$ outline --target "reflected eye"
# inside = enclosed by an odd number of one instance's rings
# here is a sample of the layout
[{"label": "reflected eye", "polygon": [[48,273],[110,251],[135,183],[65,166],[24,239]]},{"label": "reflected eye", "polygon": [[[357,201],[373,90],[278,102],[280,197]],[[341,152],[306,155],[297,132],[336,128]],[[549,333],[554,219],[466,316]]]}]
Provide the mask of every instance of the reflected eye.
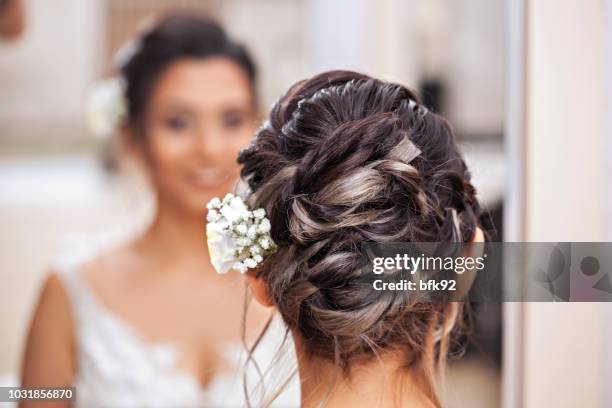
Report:
[{"label": "reflected eye", "polygon": [[164,125],[169,129],[175,131],[181,131],[185,129],[189,126],[189,122],[187,118],[177,116],[175,117],[171,117],[167,119],[164,121]]},{"label": "reflected eye", "polygon": [[223,127],[230,129],[235,129],[241,127],[246,121],[246,119],[244,115],[238,114],[227,114],[229,115],[224,115],[222,122]]}]

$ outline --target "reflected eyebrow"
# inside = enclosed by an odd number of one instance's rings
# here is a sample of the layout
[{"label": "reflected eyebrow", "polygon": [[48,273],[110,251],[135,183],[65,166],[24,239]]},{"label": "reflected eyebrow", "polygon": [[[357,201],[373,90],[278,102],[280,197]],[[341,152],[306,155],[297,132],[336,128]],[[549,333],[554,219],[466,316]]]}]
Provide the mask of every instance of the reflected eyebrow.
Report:
[{"label": "reflected eyebrow", "polygon": [[166,112],[168,111],[185,113],[192,114],[193,110],[189,104],[179,100],[171,101],[164,103],[159,104],[157,110],[161,112]]},{"label": "reflected eyebrow", "polygon": [[[254,110],[254,102],[250,100],[246,101],[234,99],[227,99],[229,100],[221,101],[208,106],[215,109],[214,110],[222,114],[233,113],[248,113]],[[190,103],[188,99],[184,98],[177,97],[170,99],[165,101],[161,101],[155,109],[159,112],[167,112],[169,111],[190,114],[194,114],[198,111],[195,108],[194,103]]]},{"label": "reflected eyebrow", "polygon": [[248,111],[253,110],[254,102],[250,100],[249,101],[235,100],[227,100],[229,101],[224,101],[219,105],[221,110],[225,111],[234,110]]},{"label": "reflected eyebrow", "polygon": [[228,106],[221,108],[220,111],[223,114],[247,114],[251,113],[252,109],[248,106]]}]

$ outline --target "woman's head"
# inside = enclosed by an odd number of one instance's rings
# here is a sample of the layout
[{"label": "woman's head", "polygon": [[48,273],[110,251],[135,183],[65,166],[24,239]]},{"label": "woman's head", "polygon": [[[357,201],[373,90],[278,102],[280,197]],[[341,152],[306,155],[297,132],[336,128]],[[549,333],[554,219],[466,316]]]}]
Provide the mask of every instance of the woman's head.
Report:
[{"label": "woman's head", "polygon": [[139,39],[133,53],[118,67],[126,83],[128,115],[125,129],[129,144],[147,161],[157,193],[183,207],[200,211],[203,201],[220,191],[226,191],[239,173],[235,158],[238,151],[246,145],[255,127],[256,117],[256,71],[252,60],[244,47],[232,41],[218,24],[210,20],[185,14],[171,14],[162,18]]},{"label": "woman's head", "polygon": [[271,234],[279,249],[266,259],[257,271],[257,282],[263,284],[270,302],[278,309],[297,340],[311,356],[335,362],[348,374],[353,365],[370,360],[377,353],[405,351],[404,366],[419,371],[426,380],[424,386],[434,395],[433,376],[437,344],[457,314],[458,303],[415,303],[399,292],[389,295],[356,285],[363,261],[359,246],[365,241],[388,242],[471,242],[478,231],[479,207],[469,173],[457,147],[452,129],[446,120],[422,107],[414,93],[401,85],[383,82],[355,72],[331,71],[297,83],[279,101],[249,147],[240,153],[241,175],[249,183],[251,193],[247,200],[252,207],[264,207],[272,226]]}]

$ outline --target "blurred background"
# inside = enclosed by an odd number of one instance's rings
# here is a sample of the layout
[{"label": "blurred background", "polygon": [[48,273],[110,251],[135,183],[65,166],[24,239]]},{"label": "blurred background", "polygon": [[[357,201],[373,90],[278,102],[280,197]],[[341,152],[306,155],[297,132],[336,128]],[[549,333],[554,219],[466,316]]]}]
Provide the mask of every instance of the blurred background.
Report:
[{"label": "blurred background", "polygon": [[[129,234],[145,224],[152,204],[145,187],[137,176],[112,172],[116,140],[97,138],[87,129],[83,105],[94,82],[112,74],[111,58],[147,17],[168,9],[188,9],[218,18],[232,35],[250,48],[259,67],[262,104],[265,111],[292,82],[326,69],[347,68],[401,82],[418,91],[427,106],[451,119],[472,171],[485,213],[483,220],[494,240],[502,239],[502,206],[507,179],[504,146],[504,120],[506,113],[507,24],[508,13],[505,1],[475,0],[192,0],[53,0],[23,0],[23,32],[0,39],[0,279],[0,374],[6,384],[16,380],[25,334],[42,279],[50,262],[68,247],[90,237]],[[452,407],[492,408],[501,405],[502,316],[499,304],[476,307],[476,328],[466,356],[451,363],[449,389]]]}]

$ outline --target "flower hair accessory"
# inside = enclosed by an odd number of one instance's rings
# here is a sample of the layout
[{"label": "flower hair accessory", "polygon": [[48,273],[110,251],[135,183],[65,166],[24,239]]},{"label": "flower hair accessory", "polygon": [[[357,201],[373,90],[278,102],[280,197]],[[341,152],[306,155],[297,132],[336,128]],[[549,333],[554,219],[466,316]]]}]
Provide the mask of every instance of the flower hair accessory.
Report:
[{"label": "flower hair accessory", "polygon": [[89,128],[95,135],[101,138],[109,137],[120,125],[127,118],[127,102],[124,95],[126,83],[122,78],[115,77],[103,80],[95,84],[87,98],[86,105],[86,117]]},{"label": "flower hair accessory", "polygon": [[206,234],[208,247],[212,264],[216,271],[221,274],[227,273],[231,269],[237,270],[241,273],[245,273],[248,269],[255,268],[263,261],[264,257],[276,251],[277,247],[270,235],[271,224],[262,207],[251,211],[241,198],[229,192],[222,201],[217,197],[213,198],[206,206],[208,210]]}]

